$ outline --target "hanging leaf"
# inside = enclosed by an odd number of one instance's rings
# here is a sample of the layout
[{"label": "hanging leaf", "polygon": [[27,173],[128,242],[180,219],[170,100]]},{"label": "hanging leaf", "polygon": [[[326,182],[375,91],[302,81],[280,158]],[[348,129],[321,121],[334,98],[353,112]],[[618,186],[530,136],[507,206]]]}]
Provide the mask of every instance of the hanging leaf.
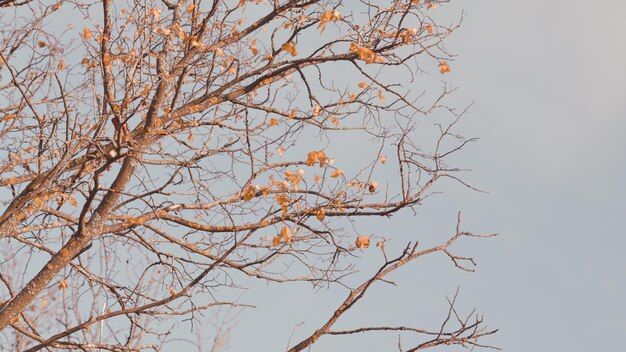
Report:
[{"label": "hanging leaf", "polygon": [[93,34],[91,30],[85,27],[83,30],[83,31],[82,35],[85,40],[90,40],[93,36]]},{"label": "hanging leaf", "polygon": [[450,72],[450,68],[447,62],[445,61],[441,61],[438,66],[440,67],[439,73],[444,74]]},{"label": "hanging leaf", "polygon": [[356,247],[360,249],[364,249],[369,247],[370,243],[370,241],[369,237],[365,236],[358,236],[355,242]]},{"label": "hanging leaf", "polygon": [[246,202],[251,200],[256,194],[256,189],[252,186],[248,186],[242,193],[242,197]]},{"label": "hanging leaf", "polygon": [[68,199],[69,202],[72,206],[77,207],[78,205],[78,204],[74,195],[72,194],[71,194]]},{"label": "hanging leaf", "polygon": [[291,241],[291,229],[287,226],[283,226],[281,229],[280,234],[282,238],[285,243],[290,243]]},{"label": "hanging leaf", "polygon": [[339,169],[338,169],[334,171],[329,175],[333,178],[337,178],[344,174],[343,170]]},{"label": "hanging leaf", "polygon": [[291,56],[295,57],[297,55],[298,51],[294,43],[292,42],[286,42],[288,43],[284,43],[281,47],[281,49],[291,54]]},{"label": "hanging leaf", "polygon": [[325,212],[324,208],[320,208],[316,213],[316,218],[320,221],[324,221],[325,216]]}]

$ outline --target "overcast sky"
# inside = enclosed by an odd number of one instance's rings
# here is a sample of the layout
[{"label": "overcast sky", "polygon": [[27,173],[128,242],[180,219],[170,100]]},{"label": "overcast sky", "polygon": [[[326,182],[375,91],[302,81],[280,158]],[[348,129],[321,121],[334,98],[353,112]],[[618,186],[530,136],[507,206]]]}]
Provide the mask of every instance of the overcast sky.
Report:
[{"label": "overcast sky", "polygon": [[[626,143],[623,137],[626,127],[626,2],[585,0],[527,1],[478,0],[452,2],[447,6],[468,10],[463,25],[447,45],[457,55],[447,79],[460,88],[452,102],[460,107],[475,102],[460,129],[464,135],[482,138],[463,152],[456,162],[473,170],[463,178],[490,193],[483,194],[450,184],[445,193],[425,203],[416,216],[406,214],[371,229],[386,231],[397,243],[423,236],[445,236],[452,231],[457,210],[462,210],[466,230],[500,233],[497,239],[461,242],[458,246],[460,254],[470,254],[478,259],[478,272],[470,274],[454,270],[446,258],[436,257],[417,262],[393,276],[399,287],[377,286],[366,300],[343,320],[338,328],[359,327],[373,322],[436,327],[445,312],[445,296],[460,286],[459,308],[466,312],[474,308],[484,315],[489,327],[501,329],[489,342],[508,351],[617,351],[624,347],[621,340],[626,334],[626,260],[623,255],[626,239],[623,223],[626,218]],[[298,323],[295,336],[305,336],[332,313],[332,306],[344,298],[344,292],[323,290],[313,293],[306,287],[292,289],[258,286],[251,297],[244,295],[242,300],[263,305],[239,316],[238,328],[231,337],[231,350],[284,350],[288,336]],[[324,337],[312,351],[395,351],[396,334],[349,337]]]},{"label": "overcast sky", "polygon": [[[361,222],[359,228],[390,239],[390,249],[416,239],[425,245],[445,239],[454,231],[457,211],[463,211],[463,229],[479,232],[500,234],[496,239],[464,240],[454,246],[456,253],[475,257],[479,266],[474,274],[457,270],[444,255],[435,255],[406,266],[390,277],[398,286],[376,285],[358,305],[337,323],[337,329],[374,325],[402,325],[436,329],[446,314],[445,295],[452,295],[460,286],[458,308],[466,313],[475,308],[484,318],[489,328],[501,329],[496,335],[484,341],[510,352],[543,351],[620,351],[626,334],[626,258],[622,253],[626,245],[626,205],[626,95],[626,2],[615,0],[555,0],[551,1],[457,0],[439,9],[458,15],[466,9],[463,25],[446,44],[456,56],[445,79],[459,89],[449,103],[460,108],[473,104],[458,130],[465,136],[481,138],[456,157],[455,165],[473,170],[462,178],[489,193],[475,192],[449,182],[437,190],[445,192],[426,201],[413,215],[409,210],[391,219]],[[230,351],[284,351],[292,331],[295,343],[321,325],[348,293],[335,288],[312,291],[306,284],[268,286],[259,281],[241,296],[240,302],[259,306],[237,315],[230,341]],[[349,337],[323,337],[311,351],[396,351],[397,335],[383,333]],[[376,249],[363,254],[363,275],[370,275],[381,255]],[[180,325],[189,340],[196,340],[188,322]],[[167,348],[184,351],[185,341],[177,340]],[[203,328],[195,331],[210,341],[213,330]],[[416,91],[428,88],[416,85]],[[355,276],[353,283],[365,276]]]}]

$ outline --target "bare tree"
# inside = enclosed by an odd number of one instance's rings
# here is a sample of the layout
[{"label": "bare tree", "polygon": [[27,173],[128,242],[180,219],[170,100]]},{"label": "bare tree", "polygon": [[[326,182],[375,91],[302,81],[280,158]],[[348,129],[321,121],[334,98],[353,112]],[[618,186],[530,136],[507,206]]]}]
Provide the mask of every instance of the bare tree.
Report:
[{"label": "bare tree", "polygon": [[[314,285],[346,285],[345,278],[359,269],[350,262],[375,241],[385,258],[371,278],[350,289],[343,304],[332,311],[326,323],[289,347],[289,352],[307,349],[321,337],[379,331],[416,333],[425,341],[417,346],[397,346],[402,351],[415,351],[441,345],[484,346],[482,338],[496,331],[487,329],[478,315],[462,316],[455,310],[455,295],[440,330],[431,331],[405,326],[377,326],[341,331],[332,328],[377,282],[385,282],[389,273],[421,256],[442,252],[460,269],[473,271],[474,259],[452,253],[452,244],[461,237],[482,237],[458,228],[445,243],[427,249],[410,242],[399,254],[385,248],[385,239],[355,234],[348,226],[366,217],[388,217],[421,204],[440,180],[447,178],[466,185],[446,160],[474,139],[466,139],[455,133],[455,126],[463,114],[445,105],[445,98],[452,90],[446,85],[436,94],[414,93],[427,71],[437,75],[451,71],[444,41],[460,24],[439,24],[432,16],[448,7],[448,1],[236,0],[86,1],[62,0],[56,3],[1,1],[0,20],[0,114],[0,197],[3,209],[0,218],[0,344],[15,350],[160,350],[168,338],[167,323],[201,319],[200,313],[219,306],[247,306],[232,299],[243,281],[260,280],[271,282],[308,282]],[[451,118],[437,125],[435,138],[421,140],[416,123],[438,112]],[[335,158],[348,141],[364,141],[374,151],[369,158]],[[395,169],[394,178],[381,179],[383,167]],[[222,301],[213,293],[233,292]],[[398,84],[399,75],[415,84]]]}]

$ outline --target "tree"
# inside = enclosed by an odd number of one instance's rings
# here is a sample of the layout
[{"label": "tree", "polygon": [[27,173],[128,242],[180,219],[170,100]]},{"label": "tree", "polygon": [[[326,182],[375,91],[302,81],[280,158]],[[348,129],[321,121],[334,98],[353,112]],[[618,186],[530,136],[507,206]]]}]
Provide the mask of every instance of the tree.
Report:
[{"label": "tree", "polygon": [[[427,331],[409,327],[363,327],[348,331],[333,330],[333,324],[389,273],[421,256],[443,252],[462,270],[473,270],[474,259],[452,253],[451,245],[460,237],[482,237],[458,228],[445,243],[427,249],[410,242],[400,251],[386,250],[384,238],[353,233],[345,226],[368,217],[387,217],[419,205],[442,178],[461,182],[458,168],[446,165],[448,158],[473,140],[458,136],[453,130],[462,115],[444,104],[451,90],[446,84],[436,96],[414,94],[415,85],[400,85],[394,79],[399,73],[413,81],[427,71],[445,75],[451,68],[443,42],[459,25],[438,25],[431,16],[449,1],[242,0],[238,1],[103,1],[85,2],[62,0],[54,4],[2,1],[1,16],[1,193],[4,201],[0,219],[1,343],[16,350],[63,349],[129,351],[160,348],[168,335],[154,321],[200,319],[199,313],[220,306],[246,306],[233,300],[233,293],[245,279],[272,282],[310,282],[313,286],[345,284],[346,277],[357,270],[349,261],[369,249],[382,251],[380,268],[361,284],[350,288],[343,304],[330,310],[328,321],[288,350],[305,350],[323,336],[376,331],[408,331],[425,336],[423,344],[402,347],[402,351],[416,351],[440,345],[484,346],[480,339],[495,332],[486,328],[479,316],[460,317],[450,299],[450,310],[440,331]],[[417,142],[416,121],[442,110],[451,117],[427,147]],[[342,144],[351,139],[368,141],[369,157],[336,158]],[[394,179],[379,179],[383,166],[396,170]]]}]

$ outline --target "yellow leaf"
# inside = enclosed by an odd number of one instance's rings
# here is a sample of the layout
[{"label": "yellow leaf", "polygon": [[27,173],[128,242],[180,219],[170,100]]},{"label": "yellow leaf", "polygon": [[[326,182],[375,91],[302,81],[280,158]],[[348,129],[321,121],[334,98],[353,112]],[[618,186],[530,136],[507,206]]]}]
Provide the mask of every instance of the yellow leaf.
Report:
[{"label": "yellow leaf", "polygon": [[333,178],[337,178],[341,176],[342,174],[343,176],[343,170],[339,169],[338,169],[334,171],[329,175]]},{"label": "yellow leaf", "polygon": [[363,249],[369,247],[370,243],[370,241],[369,237],[365,236],[358,236],[355,242],[356,247],[360,249]]}]

